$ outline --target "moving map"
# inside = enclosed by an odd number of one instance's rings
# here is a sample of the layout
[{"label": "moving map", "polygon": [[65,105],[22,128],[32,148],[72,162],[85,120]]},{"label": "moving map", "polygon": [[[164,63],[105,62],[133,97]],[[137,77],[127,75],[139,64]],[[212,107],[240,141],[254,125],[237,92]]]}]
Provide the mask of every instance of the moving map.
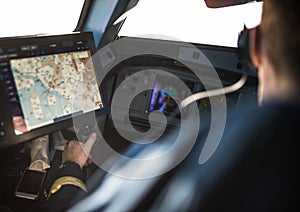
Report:
[{"label": "moving map", "polygon": [[34,129],[63,119],[67,116],[88,112],[101,108],[103,106],[95,73],[94,67],[92,63],[90,50],[85,51],[71,52],[48,55],[11,60],[10,63],[21,105],[27,130]]}]

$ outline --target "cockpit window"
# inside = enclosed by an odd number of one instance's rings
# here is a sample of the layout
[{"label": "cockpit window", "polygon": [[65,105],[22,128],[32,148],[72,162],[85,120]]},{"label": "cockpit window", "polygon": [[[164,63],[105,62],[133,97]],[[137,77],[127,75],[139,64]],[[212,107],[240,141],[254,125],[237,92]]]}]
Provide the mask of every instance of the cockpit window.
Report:
[{"label": "cockpit window", "polygon": [[120,31],[119,36],[132,36],[184,41],[186,42],[208,44],[214,45],[236,47],[237,43],[238,35],[245,25],[250,28],[259,24],[262,10],[262,3],[258,2],[224,8],[214,9],[207,8],[204,0],[139,0],[138,4],[133,10],[128,13],[128,16],[123,26]]},{"label": "cockpit window", "polygon": [[79,19],[84,2],[84,0],[25,0],[8,0],[0,2],[1,13],[0,14],[0,37],[19,36],[25,35],[44,34],[49,34],[70,33],[75,29]]}]

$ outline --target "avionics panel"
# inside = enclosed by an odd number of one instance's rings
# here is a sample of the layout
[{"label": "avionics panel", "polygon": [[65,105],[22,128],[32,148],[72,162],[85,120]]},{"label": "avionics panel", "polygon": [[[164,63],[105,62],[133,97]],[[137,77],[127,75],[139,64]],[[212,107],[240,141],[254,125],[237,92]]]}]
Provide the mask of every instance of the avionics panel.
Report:
[{"label": "avionics panel", "polygon": [[[123,83],[120,90],[124,90],[124,94],[139,90],[139,86],[144,87],[151,87],[152,89],[142,92],[134,98],[130,105],[129,114],[131,121],[139,124],[148,123],[149,115],[152,111],[159,110],[167,116],[173,116],[177,113],[176,118],[180,118],[180,113],[177,112],[178,106],[176,102],[190,95],[184,91],[183,86],[187,86],[191,93],[198,93],[206,90],[202,83],[193,74],[189,73],[187,69],[183,69],[181,66],[171,65],[171,63],[165,67],[163,67],[158,64],[163,62],[159,59],[151,64],[147,64],[146,59],[140,58],[136,61],[142,61],[149,66],[139,65],[129,65],[118,71],[118,73],[115,88],[116,89],[131,75],[144,71],[144,75],[139,75],[139,79],[136,83],[129,81],[131,83],[125,84]],[[197,101],[197,105],[200,113],[207,115],[210,115],[211,104],[217,105],[225,101],[226,101],[228,112],[232,112],[237,109],[243,104],[242,99],[248,104],[256,99],[255,85],[248,85],[236,92],[226,94],[225,99],[218,96],[210,98],[205,98]],[[217,69],[218,73],[221,78],[223,85],[226,86],[233,84],[240,78],[240,74],[232,72],[224,71]],[[168,75],[164,75],[163,72],[168,72],[177,76],[179,79],[170,79]],[[153,70],[161,70],[161,74],[155,74]],[[123,121],[124,117],[118,115],[119,121]],[[173,119],[173,123],[169,123],[170,125],[175,124],[177,119]],[[255,80],[248,78],[249,83]],[[150,59],[150,55],[146,58]],[[167,94],[172,94],[172,97]],[[141,86],[142,83],[146,84]]]},{"label": "avionics panel", "polygon": [[72,117],[84,115],[95,111],[99,114],[104,113],[105,105],[103,88],[99,86],[96,67],[92,59],[92,55],[95,49],[92,33],[87,32],[83,33],[79,33],[60,35],[12,38],[0,39],[0,74],[1,79],[0,88],[1,107],[0,128],[0,146],[4,146],[28,140],[35,137],[67,127],[72,126]]}]

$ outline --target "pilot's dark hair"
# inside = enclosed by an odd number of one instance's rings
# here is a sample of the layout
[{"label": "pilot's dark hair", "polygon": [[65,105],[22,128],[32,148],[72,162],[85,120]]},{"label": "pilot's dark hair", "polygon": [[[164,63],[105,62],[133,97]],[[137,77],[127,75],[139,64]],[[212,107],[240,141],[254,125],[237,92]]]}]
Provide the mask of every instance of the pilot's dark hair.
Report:
[{"label": "pilot's dark hair", "polygon": [[266,52],[270,61],[278,75],[287,74],[294,79],[300,81],[300,60],[299,56],[300,46],[300,29],[299,25],[300,21],[300,8],[297,4],[297,0],[264,0],[262,21],[260,29],[261,37],[261,44],[260,46],[261,50]]}]

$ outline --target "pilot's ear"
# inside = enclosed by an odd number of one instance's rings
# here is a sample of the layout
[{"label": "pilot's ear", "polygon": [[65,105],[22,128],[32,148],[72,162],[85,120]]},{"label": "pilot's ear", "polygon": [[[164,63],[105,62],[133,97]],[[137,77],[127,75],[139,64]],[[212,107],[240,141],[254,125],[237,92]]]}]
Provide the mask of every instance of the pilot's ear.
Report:
[{"label": "pilot's ear", "polygon": [[261,59],[260,44],[260,39],[259,26],[256,26],[258,27],[252,28],[249,32],[249,38],[250,36],[249,43],[249,51],[252,62],[255,68],[259,68],[259,67],[261,63]]}]

